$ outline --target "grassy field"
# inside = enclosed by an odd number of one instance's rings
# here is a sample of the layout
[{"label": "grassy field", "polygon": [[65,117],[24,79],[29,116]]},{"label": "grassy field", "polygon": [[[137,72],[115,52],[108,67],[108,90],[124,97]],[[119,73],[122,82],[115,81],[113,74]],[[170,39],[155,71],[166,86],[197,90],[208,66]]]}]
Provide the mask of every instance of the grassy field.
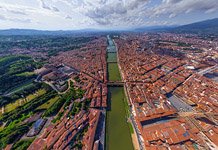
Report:
[{"label": "grassy field", "polygon": [[[17,108],[17,107],[22,105],[32,100],[37,97],[42,95],[46,93],[47,92],[43,89],[41,89],[39,90],[33,94],[28,95],[26,98],[27,99],[19,99],[14,102],[9,104],[5,106],[5,112],[8,112],[13,110]],[[1,112],[0,114],[1,116]]]},{"label": "grassy field", "polygon": [[38,109],[47,109],[55,103],[59,98],[58,96],[56,97],[51,99],[42,105],[37,108]]},{"label": "grassy field", "polygon": [[13,88],[12,88],[6,92],[8,95],[9,95],[13,93],[17,92],[26,88],[33,85],[33,80],[28,80],[30,81],[27,81],[22,84],[18,85]]},{"label": "grassy field", "polygon": [[22,72],[24,73],[16,74],[16,76],[25,76],[26,77],[31,76],[35,74],[34,72]]},{"label": "grassy field", "polygon": [[2,131],[4,128],[2,124],[0,127],[0,131]]},{"label": "grassy field", "polygon": [[121,78],[119,70],[117,63],[108,63],[108,71],[109,81],[121,81]]},{"label": "grassy field", "polygon": [[109,90],[111,94],[111,99],[110,97],[111,103],[111,110],[107,112],[106,134],[106,149],[109,150],[133,150],[133,146],[132,144],[130,131],[126,116],[125,106],[124,99],[125,95],[122,87],[110,87]]},{"label": "grassy field", "polygon": [[115,53],[107,53],[107,62],[117,62],[117,54]]}]

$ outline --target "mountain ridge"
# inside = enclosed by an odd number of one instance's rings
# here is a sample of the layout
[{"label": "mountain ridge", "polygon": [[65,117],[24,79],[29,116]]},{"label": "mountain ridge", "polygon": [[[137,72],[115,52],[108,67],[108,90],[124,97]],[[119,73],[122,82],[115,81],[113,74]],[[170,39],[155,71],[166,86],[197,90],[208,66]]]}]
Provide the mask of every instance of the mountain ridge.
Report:
[{"label": "mountain ridge", "polygon": [[140,27],[132,29],[126,29],[120,30],[122,29],[112,30],[94,29],[90,28],[77,30],[46,30],[26,29],[18,29],[14,28],[12,29],[8,29],[0,30],[0,35],[66,35],[82,33],[87,33],[106,32],[116,31],[120,32],[124,31],[131,32],[159,32],[157,31],[166,32],[183,33],[187,33],[206,34],[213,34],[218,35],[218,18],[213,18],[215,19],[210,19],[193,23],[179,26],[154,26]]},{"label": "mountain ridge", "polygon": [[213,18],[215,19],[210,19],[202,21],[189,24],[180,26],[169,30],[170,31],[178,33],[188,33],[205,34],[214,34],[218,35],[218,18]]}]

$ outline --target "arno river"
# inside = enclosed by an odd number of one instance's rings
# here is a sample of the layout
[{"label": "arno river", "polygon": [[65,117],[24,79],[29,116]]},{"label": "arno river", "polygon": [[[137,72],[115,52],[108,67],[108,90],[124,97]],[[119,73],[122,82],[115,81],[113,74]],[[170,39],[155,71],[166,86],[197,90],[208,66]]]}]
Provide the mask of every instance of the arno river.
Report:
[{"label": "arno river", "polygon": [[[124,88],[122,87],[110,86],[112,87],[108,87],[109,92],[108,96],[109,100],[109,107],[107,112],[106,129],[106,149],[109,150],[132,150],[133,148],[130,131],[127,121],[126,113],[125,108],[125,100]],[[117,56],[116,47],[111,39],[108,35],[107,61],[108,69],[108,77],[109,81],[121,81],[121,78],[117,62]]]}]

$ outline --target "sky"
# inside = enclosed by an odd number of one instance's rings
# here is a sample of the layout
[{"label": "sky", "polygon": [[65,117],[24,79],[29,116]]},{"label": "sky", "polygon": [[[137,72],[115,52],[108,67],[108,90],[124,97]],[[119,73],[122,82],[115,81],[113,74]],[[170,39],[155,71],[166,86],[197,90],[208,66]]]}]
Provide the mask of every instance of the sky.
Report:
[{"label": "sky", "polygon": [[93,29],[124,29],[148,26],[162,26],[181,25],[214,18],[218,18],[218,0],[0,0],[0,29],[18,28],[23,29],[57,30],[64,30]]}]

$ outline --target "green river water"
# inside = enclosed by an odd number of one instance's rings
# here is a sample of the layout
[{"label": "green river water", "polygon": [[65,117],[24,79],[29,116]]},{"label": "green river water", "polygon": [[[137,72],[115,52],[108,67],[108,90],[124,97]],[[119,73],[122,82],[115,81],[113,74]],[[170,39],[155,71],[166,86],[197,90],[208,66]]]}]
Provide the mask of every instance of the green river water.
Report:
[{"label": "green river water", "polygon": [[[109,87],[109,93],[108,97],[110,102],[109,108],[107,112],[106,127],[106,149],[109,150],[133,150],[133,146],[132,144],[130,131],[127,120],[126,115],[124,99],[125,100],[124,88],[122,87]],[[109,81],[121,81],[120,73],[118,67],[117,63],[108,63],[108,73]],[[115,61],[117,60],[117,56],[116,53],[109,53],[108,51],[107,60],[108,62]],[[108,48],[109,50],[114,51],[115,46],[113,46],[109,45]],[[113,41],[109,41],[110,44],[113,44]],[[109,37],[108,40],[112,40]]]}]

